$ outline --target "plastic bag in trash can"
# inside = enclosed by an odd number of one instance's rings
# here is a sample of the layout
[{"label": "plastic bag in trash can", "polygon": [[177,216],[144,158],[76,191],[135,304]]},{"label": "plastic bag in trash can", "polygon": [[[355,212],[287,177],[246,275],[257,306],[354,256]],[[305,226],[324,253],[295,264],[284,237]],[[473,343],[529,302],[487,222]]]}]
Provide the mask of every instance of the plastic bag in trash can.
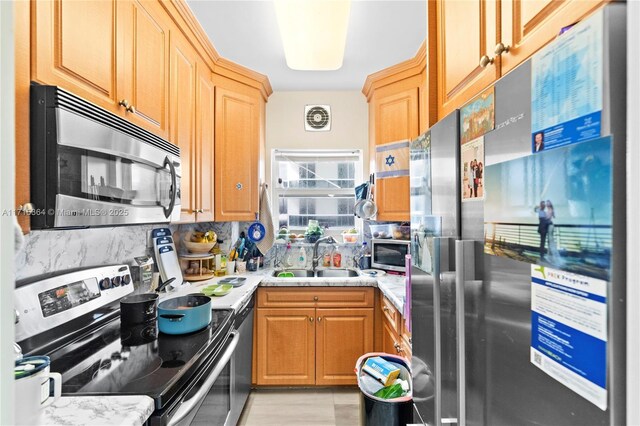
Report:
[{"label": "plastic bag in trash can", "polygon": [[[358,378],[358,385],[361,391],[371,398],[375,400],[390,402],[410,401],[412,398],[412,391],[411,374],[408,368],[408,361],[404,358],[399,356],[383,353],[369,353],[360,357],[356,364],[356,371]],[[363,371],[363,367],[367,359],[377,356],[379,356],[400,369],[400,373],[398,379],[405,381],[409,385],[409,389],[406,394],[400,397],[388,399],[381,398],[374,395],[385,386],[373,377]]]}]

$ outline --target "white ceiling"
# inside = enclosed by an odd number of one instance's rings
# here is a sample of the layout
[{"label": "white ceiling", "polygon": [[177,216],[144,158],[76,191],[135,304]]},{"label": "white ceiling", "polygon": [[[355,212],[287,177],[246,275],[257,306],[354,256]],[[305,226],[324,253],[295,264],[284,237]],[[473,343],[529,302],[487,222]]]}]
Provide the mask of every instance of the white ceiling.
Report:
[{"label": "white ceiling", "polygon": [[275,8],[272,1],[188,0],[188,4],[221,56],[268,76],[275,91],[330,90],[360,90],[367,75],[413,57],[426,37],[426,0],[401,1],[353,0],[352,4],[343,67],[336,71],[294,71],[287,67],[276,19]]}]

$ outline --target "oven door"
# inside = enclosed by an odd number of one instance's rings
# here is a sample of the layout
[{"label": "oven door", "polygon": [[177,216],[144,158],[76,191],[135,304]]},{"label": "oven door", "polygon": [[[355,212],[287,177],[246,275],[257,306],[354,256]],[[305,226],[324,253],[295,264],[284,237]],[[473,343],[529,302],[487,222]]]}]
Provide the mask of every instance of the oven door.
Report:
[{"label": "oven door", "polygon": [[[240,338],[239,331],[233,330],[222,349],[194,378],[189,387],[177,403],[160,423],[171,426],[187,426],[193,424],[227,425],[231,407],[231,360]],[[151,424],[156,423],[152,417]]]}]

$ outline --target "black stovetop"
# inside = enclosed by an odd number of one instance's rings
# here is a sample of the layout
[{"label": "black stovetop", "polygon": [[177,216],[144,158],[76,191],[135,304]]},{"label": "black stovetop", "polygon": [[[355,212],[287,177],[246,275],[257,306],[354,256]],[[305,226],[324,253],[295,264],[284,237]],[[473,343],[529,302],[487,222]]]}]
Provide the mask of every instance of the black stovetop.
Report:
[{"label": "black stovetop", "polygon": [[51,370],[62,374],[62,395],[112,395],[143,394],[154,398],[156,408],[161,408],[185,385],[197,370],[222,344],[229,334],[232,323],[233,310],[212,310],[212,323],[205,329],[185,335],[167,335],[158,332],[156,321],[138,326],[123,326],[118,318],[55,351],[48,354],[51,358]]}]

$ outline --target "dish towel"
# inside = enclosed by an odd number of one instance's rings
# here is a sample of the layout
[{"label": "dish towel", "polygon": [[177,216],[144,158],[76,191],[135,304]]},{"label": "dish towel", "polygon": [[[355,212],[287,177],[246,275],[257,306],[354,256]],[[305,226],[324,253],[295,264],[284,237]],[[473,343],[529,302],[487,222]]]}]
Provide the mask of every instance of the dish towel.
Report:
[{"label": "dish towel", "polygon": [[256,245],[262,254],[266,255],[267,251],[274,245],[275,237],[273,222],[271,211],[271,206],[268,189],[267,185],[262,185],[261,189],[259,213],[259,219],[265,228],[265,237],[260,241]]}]

